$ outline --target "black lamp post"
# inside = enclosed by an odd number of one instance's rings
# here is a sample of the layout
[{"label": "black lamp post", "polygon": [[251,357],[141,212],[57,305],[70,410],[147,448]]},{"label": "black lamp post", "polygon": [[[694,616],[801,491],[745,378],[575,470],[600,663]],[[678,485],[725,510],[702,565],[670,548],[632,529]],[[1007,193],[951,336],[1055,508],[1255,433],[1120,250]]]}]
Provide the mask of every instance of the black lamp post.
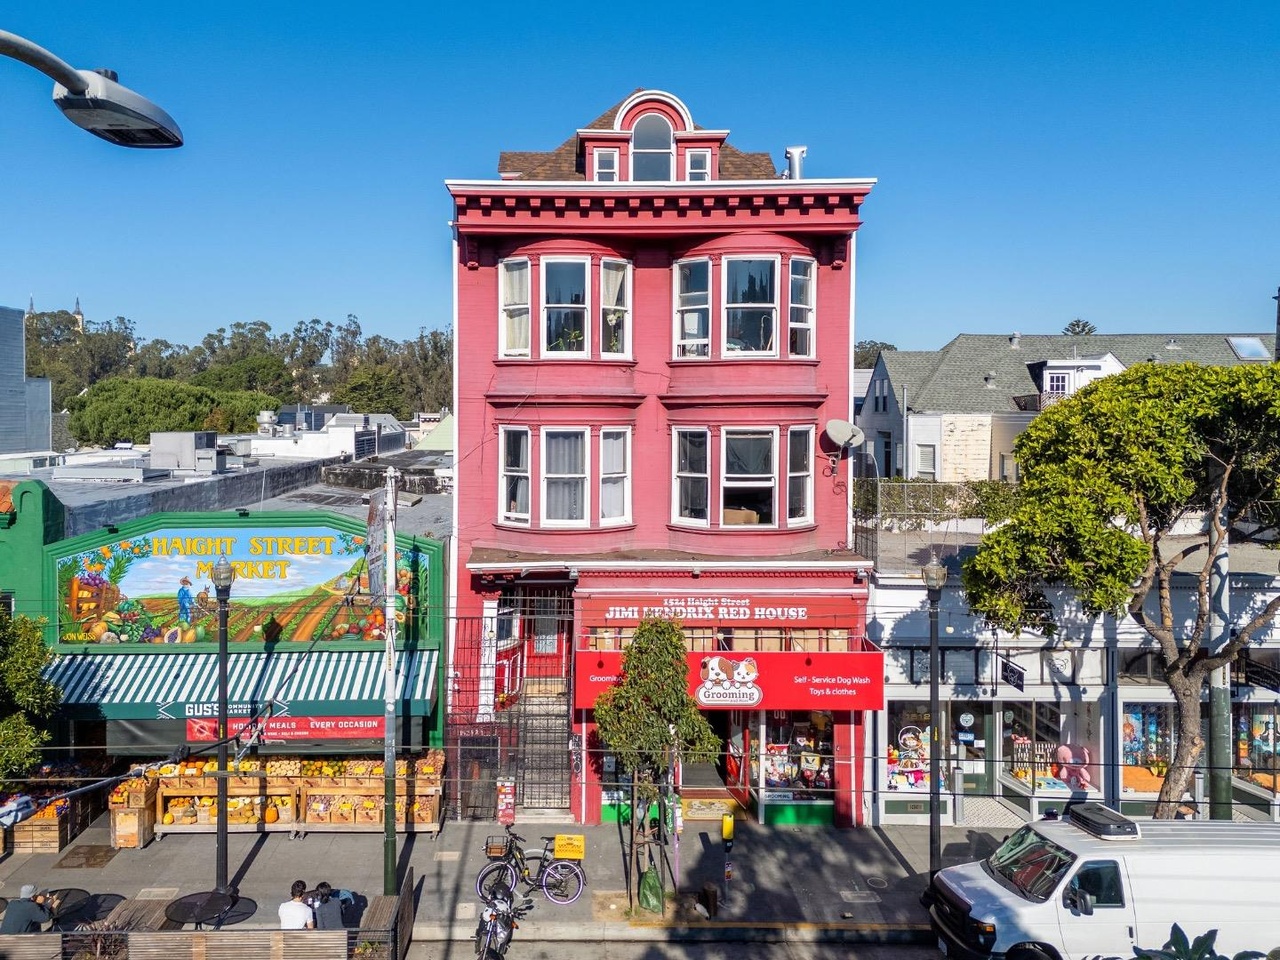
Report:
[{"label": "black lamp post", "polygon": [[216,891],[228,894],[228,832],[227,827],[228,777],[228,683],[227,672],[228,650],[228,605],[234,570],[225,555],[221,555],[211,573],[216,593],[218,622],[218,711],[216,856]]},{"label": "black lamp post", "polygon": [[929,606],[929,634],[930,728],[931,732],[929,748],[930,808],[929,839],[931,880],[941,868],[941,819],[940,810],[941,752],[942,748],[939,685],[940,672],[939,625],[939,606],[942,592],[947,580],[948,572],[935,555],[931,555],[930,562],[920,569],[927,591]]}]

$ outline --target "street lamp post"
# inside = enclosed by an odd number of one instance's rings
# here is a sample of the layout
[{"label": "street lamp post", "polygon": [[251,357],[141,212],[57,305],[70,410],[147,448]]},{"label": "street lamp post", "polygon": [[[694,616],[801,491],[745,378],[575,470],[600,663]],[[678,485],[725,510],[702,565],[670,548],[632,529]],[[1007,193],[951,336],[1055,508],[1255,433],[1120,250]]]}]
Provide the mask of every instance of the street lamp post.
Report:
[{"label": "street lamp post", "polygon": [[929,844],[931,880],[941,868],[941,819],[940,808],[941,752],[942,748],[939,685],[941,667],[939,643],[939,606],[942,593],[949,573],[933,554],[928,564],[921,568],[921,575],[927,590],[929,619],[929,640],[930,724],[929,765],[930,799]]},{"label": "street lamp post", "polygon": [[182,133],[175,121],[159,106],[119,83],[117,74],[111,70],[77,70],[47,50],[11,32],[0,30],[0,54],[32,66],[54,80],[53,101],[68,119],[85,130],[116,145],[137,148],[169,148],[183,146]]},{"label": "street lamp post", "polygon": [[231,586],[234,579],[234,570],[224,554],[220,556],[212,571],[212,578],[216,593],[218,625],[218,716],[216,838],[216,891],[228,894],[228,838],[227,821],[228,785],[228,609]]}]

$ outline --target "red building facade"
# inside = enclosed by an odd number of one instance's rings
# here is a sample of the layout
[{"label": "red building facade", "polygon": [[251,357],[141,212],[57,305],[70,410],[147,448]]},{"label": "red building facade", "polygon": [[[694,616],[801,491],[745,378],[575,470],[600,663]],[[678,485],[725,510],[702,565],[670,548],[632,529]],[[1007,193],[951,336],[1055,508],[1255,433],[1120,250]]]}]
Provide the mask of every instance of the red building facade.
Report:
[{"label": "red building facade", "polygon": [[653,612],[680,619],[690,648],[690,688],[726,740],[726,754],[711,782],[765,819],[859,822],[863,712],[883,706],[883,665],[864,635],[868,562],[848,552],[847,462],[825,427],[852,418],[854,239],[870,179],[813,180],[800,177],[803,148],[789,148],[790,175],[779,176],[769,155],[736,150],[723,130],[698,127],[680,99],[660,91],[638,91],[550,152],[502,154],[499,181],[449,181],[455,208],[456,611],[447,706],[459,770],[472,782],[511,775],[524,806],[567,808],[583,823],[610,817],[620,773],[594,745],[593,698],[619,671],[622,651],[640,617]]}]

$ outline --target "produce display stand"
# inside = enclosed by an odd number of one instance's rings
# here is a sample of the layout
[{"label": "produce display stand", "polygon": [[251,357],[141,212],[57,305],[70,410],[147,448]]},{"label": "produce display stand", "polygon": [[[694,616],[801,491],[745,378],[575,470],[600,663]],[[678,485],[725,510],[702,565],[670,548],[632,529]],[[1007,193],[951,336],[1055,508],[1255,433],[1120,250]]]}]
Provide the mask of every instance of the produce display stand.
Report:
[{"label": "produce display stand", "polygon": [[[195,777],[161,778],[157,789],[155,833],[158,839],[167,834],[216,833],[219,816],[228,814],[227,831],[238,833],[261,833],[284,832],[297,835],[298,788],[295,783],[276,778],[232,776],[227,785],[228,809],[226,813],[216,810],[217,778],[208,776]],[[266,810],[270,806],[276,810],[276,820],[267,819]],[[191,811],[179,816],[176,811]]]},{"label": "produce display stand", "polygon": [[[385,784],[382,779],[367,779],[343,778],[346,782],[342,786],[327,784],[305,785],[301,788],[299,837],[311,832],[379,832],[384,831]],[[396,779],[396,832],[438,834],[440,826],[441,785],[432,781]]]}]

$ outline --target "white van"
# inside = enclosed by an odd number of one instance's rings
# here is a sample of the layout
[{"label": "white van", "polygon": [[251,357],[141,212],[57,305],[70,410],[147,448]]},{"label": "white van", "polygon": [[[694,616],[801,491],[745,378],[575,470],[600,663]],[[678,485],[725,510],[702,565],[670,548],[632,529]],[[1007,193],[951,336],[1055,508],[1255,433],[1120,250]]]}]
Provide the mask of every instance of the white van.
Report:
[{"label": "white van", "polygon": [[940,950],[951,960],[1079,960],[1090,956],[1132,958],[1134,946],[1159,949],[1166,943],[1176,922],[1190,939],[1216,928],[1215,950],[1228,956],[1243,950],[1269,951],[1280,946],[1280,825],[1218,821],[1152,821],[1139,824],[1096,802],[1071,806],[1064,820],[1032,822],[1012,834],[987,860],[946,868],[937,873],[925,897]]}]

